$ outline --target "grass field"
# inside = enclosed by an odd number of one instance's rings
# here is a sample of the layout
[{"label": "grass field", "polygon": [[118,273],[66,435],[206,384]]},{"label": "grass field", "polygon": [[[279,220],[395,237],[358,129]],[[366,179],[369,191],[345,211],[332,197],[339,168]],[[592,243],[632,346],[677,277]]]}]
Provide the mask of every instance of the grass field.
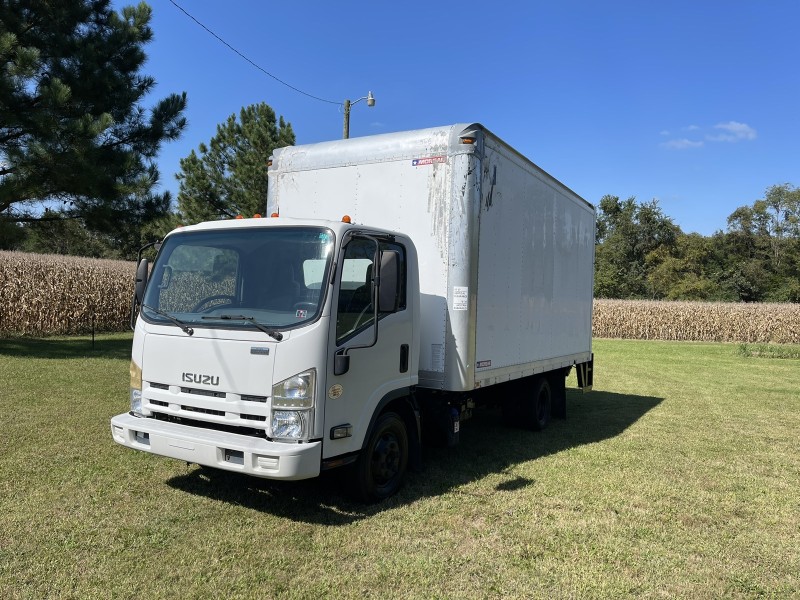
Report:
[{"label": "grass field", "polygon": [[596,391],[586,395],[569,391],[568,415],[540,435],[502,427],[498,414],[484,412],[463,426],[460,447],[427,451],[423,472],[412,473],[400,494],[381,505],[364,507],[349,501],[336,477],[283,485],[204,471],[180,462],[127,450],[112,443],[108,418],[127,409],[129,335],[105,335],[92,348],[89,338],[0,341],[0,598],[592,598],[718,598],[800,597],[800,360],[739,353],[738,345],[596,340]]}]

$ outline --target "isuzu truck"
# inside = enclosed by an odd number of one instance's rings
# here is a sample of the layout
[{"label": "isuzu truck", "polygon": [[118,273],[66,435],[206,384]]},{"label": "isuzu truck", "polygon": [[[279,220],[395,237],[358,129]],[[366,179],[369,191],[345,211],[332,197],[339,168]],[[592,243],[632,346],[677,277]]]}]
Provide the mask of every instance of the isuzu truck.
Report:
[{"label": "isuzu truck", "polygon": [[576,367],[578,387],[591,388],[593,358],[591,346],[595,208],[479,124],[458,125],[281,148],[270,159],[266,217],[209,222],[178,228],[165,237],[152,264],[139,260],[132,313],[133,338],[129,411],[111,418],[112,439],[127,447],[206,466],[265,478],[291,480],[315,477],[328,468],[349,466],[355,491],[366,501],[382,500],[397,491],[409,466],[420,463],[423,442],[457,444],[461,423],[480,405],[496,405],[511,422],[538,430],[566,412],[565,377]]}]

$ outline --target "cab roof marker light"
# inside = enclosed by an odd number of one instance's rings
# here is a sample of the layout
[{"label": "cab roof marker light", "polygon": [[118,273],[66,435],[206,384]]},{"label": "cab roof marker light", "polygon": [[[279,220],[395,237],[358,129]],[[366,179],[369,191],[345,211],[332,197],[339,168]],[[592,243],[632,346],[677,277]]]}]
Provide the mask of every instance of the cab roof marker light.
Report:
[{"label": "cab roof marker light", "polygon": [[348,224],[352,223],[351,217],[348,215],[343,215],[342,219],[340,220],[344,223],[348,223]]},{"label": "cab roof marker light", "polygon": [[274,212],[269,216],[272,218],[277,218],[279,217],[279,213],[278,212]]}]

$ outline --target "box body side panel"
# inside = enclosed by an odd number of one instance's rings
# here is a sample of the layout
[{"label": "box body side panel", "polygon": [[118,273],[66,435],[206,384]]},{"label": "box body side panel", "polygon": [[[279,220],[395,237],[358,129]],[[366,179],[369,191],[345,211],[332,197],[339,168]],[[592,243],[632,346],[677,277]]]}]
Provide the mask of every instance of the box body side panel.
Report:
[{"label": "box body side panel", "polygon": [[494,138],[487,137],[482,168],[482,202],[480,216],[476,337],[476,384],[486,385],[568,365],[587,358],[591,352],[591,326],[595,216],[593,208],[568,189]]}]

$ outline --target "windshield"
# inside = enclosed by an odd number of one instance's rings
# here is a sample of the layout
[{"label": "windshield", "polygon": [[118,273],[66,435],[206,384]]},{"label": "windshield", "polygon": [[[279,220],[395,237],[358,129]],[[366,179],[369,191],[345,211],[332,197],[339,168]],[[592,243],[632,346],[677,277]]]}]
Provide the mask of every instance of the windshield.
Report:
[{"label": "windshield", "polygon": [[166,238],[154,266],[142,308],[142,314],[151,322],[173,322],[169,317],[194,326],[254,329],[259,325],[269,328],[292,328],[315,319],[322,307],[332,254],[334,235],[329,229],[309,227],[271,227],[179,233]]}]

